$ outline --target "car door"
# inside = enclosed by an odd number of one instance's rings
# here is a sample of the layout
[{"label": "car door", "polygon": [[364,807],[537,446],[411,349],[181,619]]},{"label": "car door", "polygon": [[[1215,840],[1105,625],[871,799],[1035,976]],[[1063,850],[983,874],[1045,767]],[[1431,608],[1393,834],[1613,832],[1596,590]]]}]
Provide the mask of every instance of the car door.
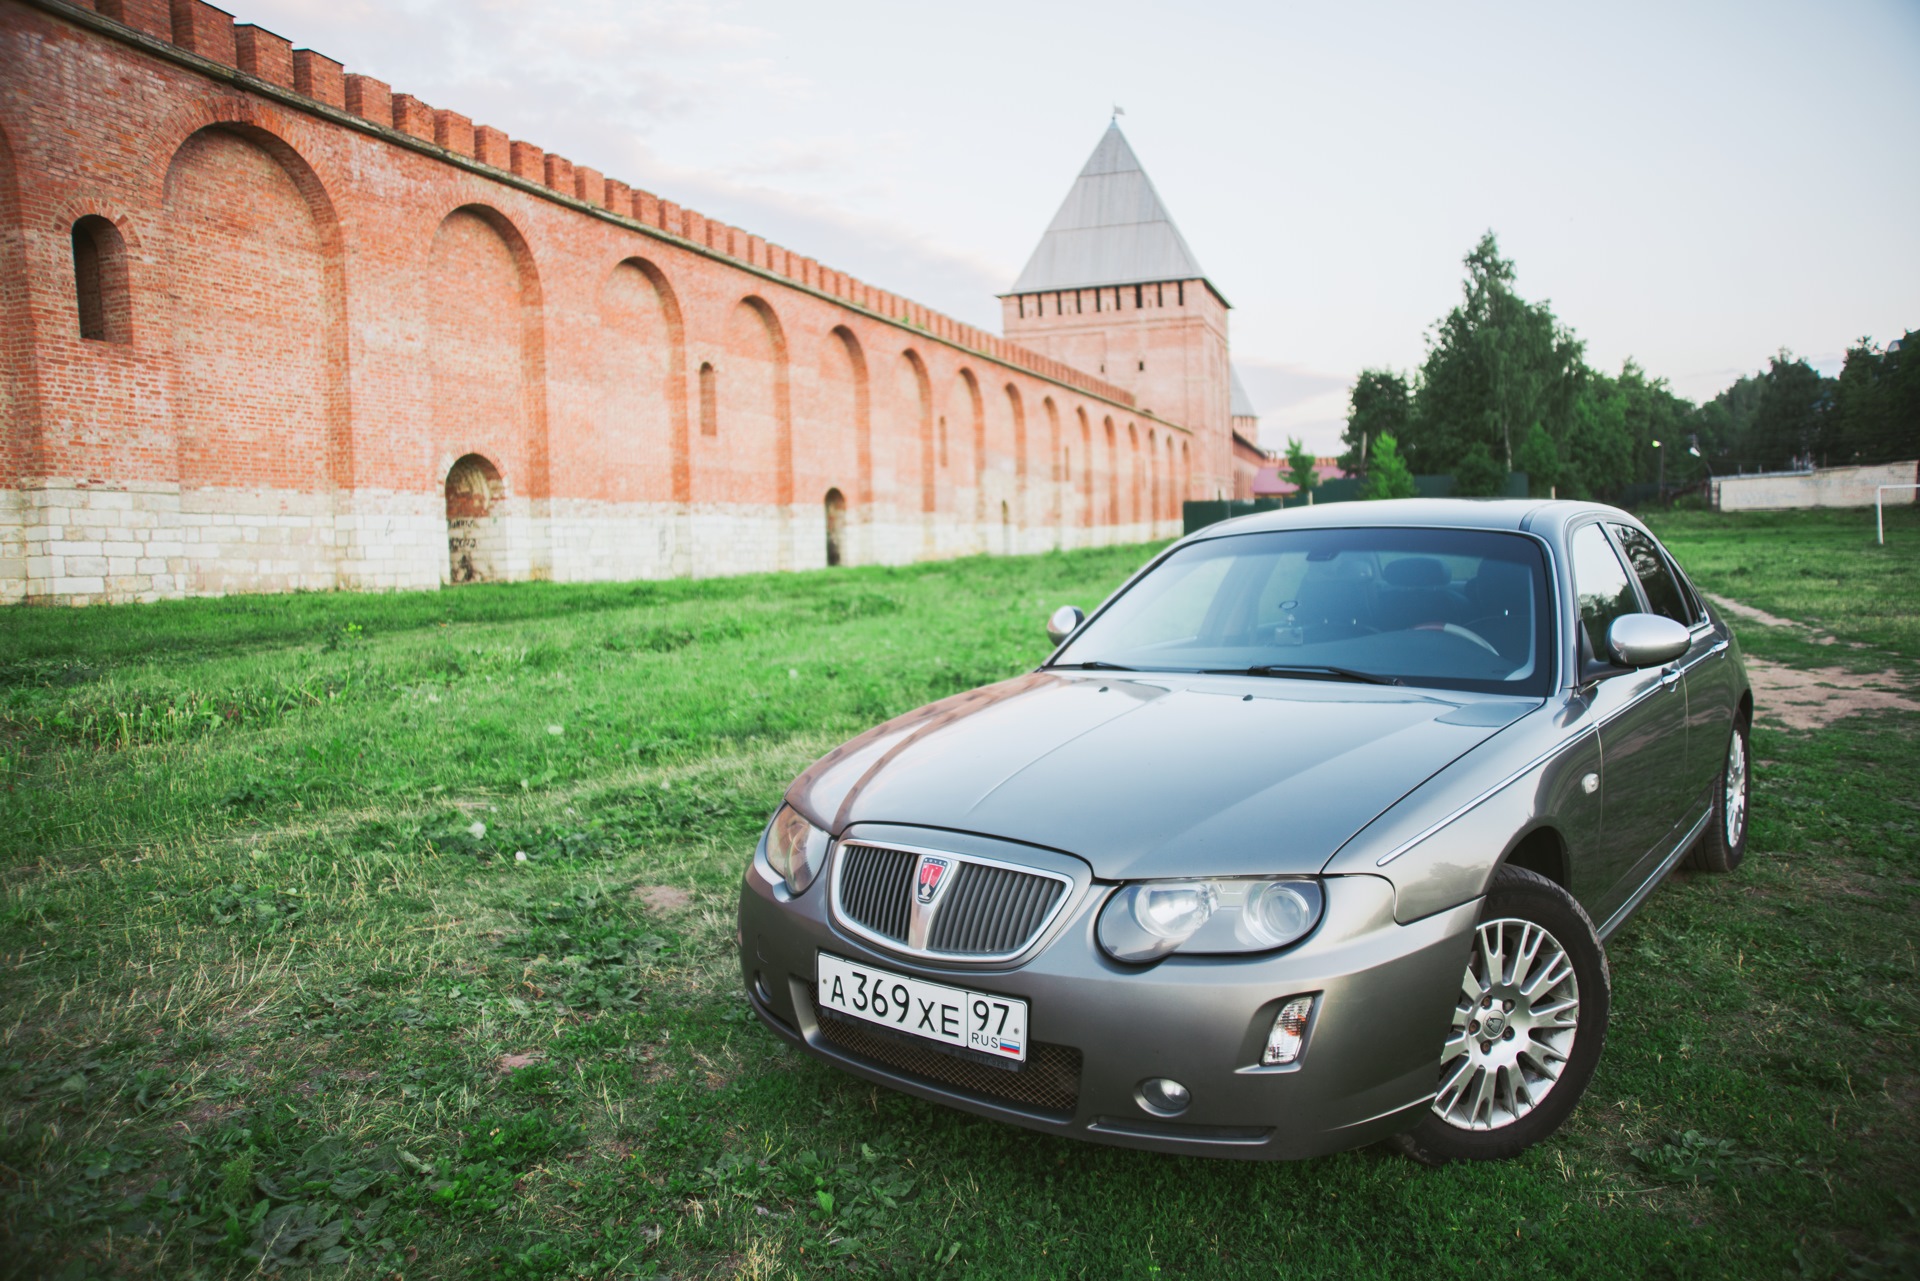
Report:
[{"label": "car door", "polygon": [[[1599,727],[1601,810],[1599,842],[1590,866],[1576,870],[1575,892],[1600,926],[1637,890],[1645,875],[1635,876],[1682,815],[1692,788],[1687,768],[1687,723],[1684,681],[1676,665],[1630,671],[1597,681],[1589,690],[1591,720]],[[1570,541],[1573,582],[1588,653],[1605,658],[1607,629],[1615,618],[1647,608],[1634,577],[1626,567],[1612,538],[1600,522],[1575,529]]]},{"label": "car door", "polygon": [[1662,546],[1647,532],[1617,523],[1612,529],[1636,575],[1651,611],[1674,619],[1690,629],[1691,645],[1679,663],[1687,704],[1687,774],[1695,789],[1693,803],[1681,822],[1692,820],[1709,800],[1724,763],[1738,692],[1738,673],[1730,660],[1731,640],[1723,628],[1715,625],[1699,598]]}]

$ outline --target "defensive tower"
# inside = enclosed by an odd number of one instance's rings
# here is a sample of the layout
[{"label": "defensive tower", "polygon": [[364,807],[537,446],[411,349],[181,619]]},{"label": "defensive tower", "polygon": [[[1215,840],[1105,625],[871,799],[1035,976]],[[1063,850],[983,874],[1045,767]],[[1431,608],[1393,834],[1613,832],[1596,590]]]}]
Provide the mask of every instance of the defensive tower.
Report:
[{"label": "defensive tower", "polygon": [[1003,296],[1003,332],[1011,340],[1132,391],[1141,408],[1188,426],[1204,459],[1199,472],[1212,476],[1230,476],[1231,404],[1228,323],[1229,303],[1207,277],[1115,120],[1107,128],[1011,290]]}]

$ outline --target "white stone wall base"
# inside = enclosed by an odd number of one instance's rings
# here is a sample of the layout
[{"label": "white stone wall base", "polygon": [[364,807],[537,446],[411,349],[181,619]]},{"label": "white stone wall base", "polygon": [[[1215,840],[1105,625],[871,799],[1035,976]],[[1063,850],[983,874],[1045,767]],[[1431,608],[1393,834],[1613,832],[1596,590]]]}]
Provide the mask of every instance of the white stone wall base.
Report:
[{"label": "white stone wall base", "polygon": [[[444,497],[367,489],[339,495],[240,489],[183,490],[170,484],[108,486],[55,479],[23,490],[0,490],[0,603],[85,604],[292,590],[421,590],[443,586],[451,576]],[[574,582],[717,576],[826,567],[826,513],[814,503],[785,510],[752,504],[599,503],[585,500],[509,498],[489,519],[487,533],[494,576],[510,581],[544,578]],[[880,506],[846,513],[841,564],[893,564],[985,554],[1014,555],[1169,538],[1180,532],[1177,520],[1083,528],[1066,526],[1036,501],[1026,524],[971,520]]]}]

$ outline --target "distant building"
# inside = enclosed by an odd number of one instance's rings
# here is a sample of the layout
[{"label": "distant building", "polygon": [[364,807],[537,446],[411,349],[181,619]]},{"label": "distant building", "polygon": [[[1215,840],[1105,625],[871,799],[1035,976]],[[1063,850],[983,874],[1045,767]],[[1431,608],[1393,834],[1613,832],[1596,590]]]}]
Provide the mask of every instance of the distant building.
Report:
[{"label": "distant building", "polygon": [[[1288,468],[1283,460],[1261,469],[1252,481],[1251,492],[1252,497],[1289,499],[1298,493],[1298,487],[1287,479]],[[1347,474],[1340,464],[1337,456],[1318,456],[1315,461],[1314,473],[1321,483],[1346,478]]]}]

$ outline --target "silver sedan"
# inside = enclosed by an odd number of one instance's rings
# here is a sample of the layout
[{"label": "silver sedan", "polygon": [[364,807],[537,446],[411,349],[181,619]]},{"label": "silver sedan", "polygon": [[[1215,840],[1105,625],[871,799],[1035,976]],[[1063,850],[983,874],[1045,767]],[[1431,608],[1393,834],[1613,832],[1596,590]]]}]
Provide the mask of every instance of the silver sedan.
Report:
[{"label": "silver sedan", "polygon": [[1605,943],[1679,861],[1730,872],[1745,851],[1751,694],[1736,641],[1651,533],[1628,513],[1591,503],[1417,501],[1331,505],[1228,521],[1174,543],[1088,617],[1064,607],[1048,625],[1057,649],[1037,671],[908,712],[834,749],[793,782],[747,868],[739,912],[740,961],[753,1009],[780,1038],[863,1079],[1035,1130],[1126,1146],[1243,1158],[1299,1158],[1392,1138],[1422,1161],[1508,1157],[1552,1134],[1574,1108],[1601,1058],[1610,1000]]}]

